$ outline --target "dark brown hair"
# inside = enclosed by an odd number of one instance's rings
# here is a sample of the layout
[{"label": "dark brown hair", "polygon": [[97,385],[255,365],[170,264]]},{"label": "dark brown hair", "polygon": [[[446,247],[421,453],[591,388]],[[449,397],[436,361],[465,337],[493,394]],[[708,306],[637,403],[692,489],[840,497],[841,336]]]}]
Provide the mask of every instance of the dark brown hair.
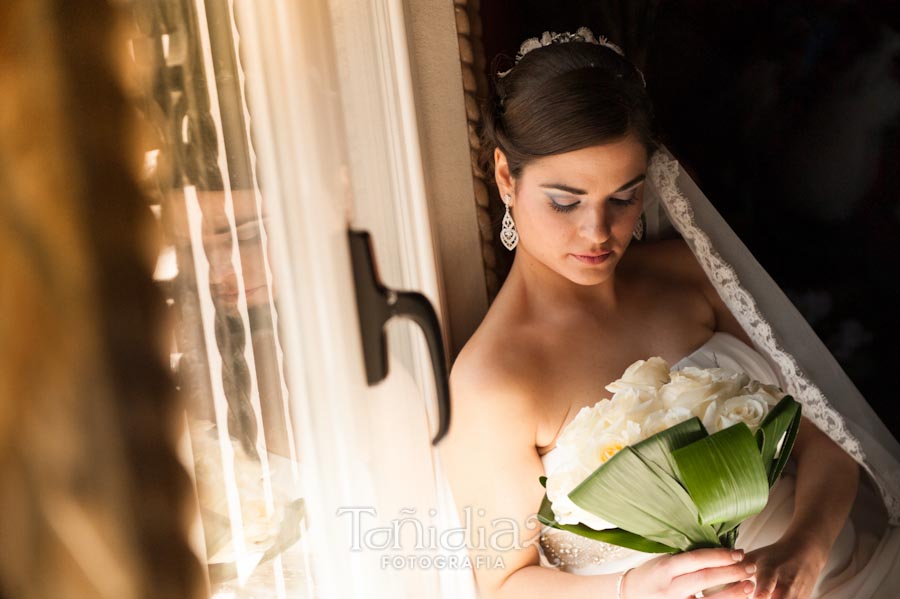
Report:
[{"label": "dark brown hair", "polygon": [[493,73],[495,93],[483,104],[482,150],[481,163],[489,180],[494,170],[493,152],[498,147],[506,155],[512,176],[519,177],[525,164],[540,157],[562,153],[614,141],[630,133],[637,134],[650,156],[658,144],[653,121],[653,110],[642,76],[632,63],[608,47],[591,43],[574,41],[541,47],[528,52],[503,78]]}]

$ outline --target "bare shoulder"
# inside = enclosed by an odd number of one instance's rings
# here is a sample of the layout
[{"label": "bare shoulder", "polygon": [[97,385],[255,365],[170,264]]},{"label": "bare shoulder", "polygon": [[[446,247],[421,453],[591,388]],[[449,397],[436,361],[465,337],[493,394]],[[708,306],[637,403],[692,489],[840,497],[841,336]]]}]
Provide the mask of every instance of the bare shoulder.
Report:
[{"label": "bare shoulder", "polygon": [[529,380],[539,359],[535,352],[540,346],[525,342],[521,333],[514,331],[493,331],[491,327],[482,326],[463,348],[456,360],[451,371],[451,384],[454,389],[462,393],[461,397],[478,396],[482,402],[491,401],[497,402],[514,401],[521,403],[529,396],[533,383]]},{"label": "bare shoulder", "polygon": [[623,278],[628,280],[641,297],[650,298],[654,304],[664,305],[668,314],[677,314],[680,321],[688,320],[700,324],[703,328],[715,330],[718,309],[716,292],[688,245],[680,238],[633,244],[622,259]]},{"label": "bare shoulder", "polygon": [[632,258],[631,265],[632,269],[638,268],[643,271],[668,280],[674,280],[695,285],[701,288],[709,285],[709,281],[691,249],[683,239],[679,238],[668,239],[642,243],[631,246],[628,251]]},{"label": "bare shoulder", "polygon": [[642,244],[636,255],[637,267],[652,273],[656,277],[662,278],[666,277],[683,287],[691,290],[696,296],[701,297],[712,314],[714,320],[713,329],[730,333],[747,343],[752,344],[748,336],[727,306],[706,274],[693,252],[684,240],[678,238]]},{"label": "bare shoulder", "polygon": [[533,439],[536,428],[534,396],[537,382],[534,378],[538,371],[537,365],[540,359],[535,353],[539,345],[523,341],[521,332],[504,330],[500,331],[489,322],[484,322],[462,350],[453,365],[450,377],[451,400],[455,419],[462,429],[472,430],[480,428],[479,423],[491,425],[515,423],[514,427],[505,426],[504,429],[514,429],[520,434],[527,434]]}]

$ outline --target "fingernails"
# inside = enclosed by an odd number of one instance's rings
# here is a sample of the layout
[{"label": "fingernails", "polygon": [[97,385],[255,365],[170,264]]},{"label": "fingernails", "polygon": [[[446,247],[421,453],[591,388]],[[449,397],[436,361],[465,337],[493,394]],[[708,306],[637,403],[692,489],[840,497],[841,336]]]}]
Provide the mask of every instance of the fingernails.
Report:
[{"label": "fingernails", "polygon": [[745,594],[749,596],[752,592],[755,586],[753,582],[751,581],[746,581],[743,586],[743,589],[742,589]]},{"label": "fingernails", "polygon": [[743,551],[737,550],[739,551],[733,551],[731,555],[734,561],[738,561],[742,560],[744,555]]},{"label": "fingernails", "polygon": [[746,566],[745,569],[748,574],[751,574],[757,571],[757,566],[756,565],[751,563]]}]

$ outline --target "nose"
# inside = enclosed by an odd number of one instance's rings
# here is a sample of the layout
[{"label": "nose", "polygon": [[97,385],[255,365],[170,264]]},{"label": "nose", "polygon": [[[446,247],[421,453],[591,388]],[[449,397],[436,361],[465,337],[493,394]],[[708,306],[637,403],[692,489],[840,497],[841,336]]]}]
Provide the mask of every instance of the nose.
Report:
[{"label": "nose", "polygon": [[599,245],[605,242],[610,238],[612,229],[611,216],[610,212],[606,207],[604,202],[599,205],[591,207],[583,211],[584,217],[580,224],[579,231],[582,237],[588,240],[595,245]]}]

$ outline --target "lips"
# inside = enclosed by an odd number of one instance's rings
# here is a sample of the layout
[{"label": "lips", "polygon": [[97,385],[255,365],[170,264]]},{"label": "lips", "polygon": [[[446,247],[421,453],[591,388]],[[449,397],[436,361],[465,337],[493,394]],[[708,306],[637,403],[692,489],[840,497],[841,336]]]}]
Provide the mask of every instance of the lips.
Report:
[{"label": "lips", "polygon": [[603,253],[579,254],[571,254],[575,259],[585,264],[595,265],[596,264],[600,264],[607,260],[612,254],[612,252],[605,252]]}]

